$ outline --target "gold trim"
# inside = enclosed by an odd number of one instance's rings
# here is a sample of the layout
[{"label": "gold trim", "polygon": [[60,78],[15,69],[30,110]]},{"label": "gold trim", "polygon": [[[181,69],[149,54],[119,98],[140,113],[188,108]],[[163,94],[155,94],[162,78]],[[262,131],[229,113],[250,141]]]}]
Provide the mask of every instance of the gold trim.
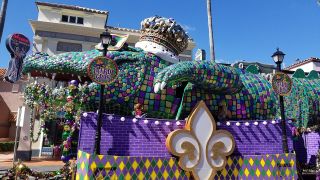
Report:
[{"label": "gold trim", "polygon": [[110,51],[114,51],[118,50],[122,48],[124,44],[127,40],[129,36],[130,35],[125,35],[111,34],[112,36],[116,36],[121,38],[120,41],[117,42],[115,46],[113,46],[109,45],[107,49]]}]

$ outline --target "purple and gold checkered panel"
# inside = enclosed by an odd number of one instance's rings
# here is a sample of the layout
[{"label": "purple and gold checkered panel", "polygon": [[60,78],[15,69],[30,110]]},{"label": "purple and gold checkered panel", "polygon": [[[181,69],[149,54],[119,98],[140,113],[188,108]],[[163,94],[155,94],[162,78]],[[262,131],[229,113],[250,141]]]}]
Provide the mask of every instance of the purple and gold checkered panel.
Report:
[{"label": "purple and gold checkered panel", "polygon": [[[100,155],[99,156],[91,155],[82,151],[78,151],[77,172],[77,180],[96,179],[166,179],[191,179],[190,173],[184,171],[178,167],[176,158],[142,157],[116,156]],[[214,179],[297,179],[297,176],[295,154],[276,154],[274,155],[238,156],[231,156],[227,158],[226,167],[220,171],[218,171]]]},{"label": "purple and gold checkered panel", "polygon": [[78,178],[78,174],[84,176],[81,176],[83,180],[84,179],[88,179],[90,174],[89,169],[89,163],[91,158],[89,153],[85,153],[81,151],[78,151],[77,158],[77,176]]},{"label": "purple and gold checkered panel", "polygon": [[222,170],[217,172],[217,174],[214,179],[297,179],[296,161],[295,154],[277,154],[273,155],[263,155],[231,156],[227,158],[226,167]]},{"label": "purple and gold checkered panel", "polygon": [[[190,179],[190,173],[184,171],[178,167],[177,159],[173,158],[145,157],[114,156],[102,155],[97,156],[89,154],[79,150],[78,155],[77,168],[78,168],[77,173],[76,180],[103,179],[129,179],[127,180],[136,179],[186,179]],[[90,159],[86,159],[87,156]],[[86,160],[86,162],[83,161]]]}]

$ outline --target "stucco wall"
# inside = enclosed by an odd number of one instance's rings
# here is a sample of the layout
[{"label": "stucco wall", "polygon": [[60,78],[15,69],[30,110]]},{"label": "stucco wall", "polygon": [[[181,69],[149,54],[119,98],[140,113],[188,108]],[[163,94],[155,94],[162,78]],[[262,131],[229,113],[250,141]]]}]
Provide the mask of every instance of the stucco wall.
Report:
[{"label": "stucco wall", "polygon": [[16,129],[16,122],[10,122],[10,125],[8,137],[13,140],[15,139]]},{"label": "stucco wall", "polygon": [[0,94],[10,110],[13,112],[17,112],[18,108],[23,104],[22,92],[24,87],[24,83],[20,81],[21,82],[14,83],[19,85],[19,88],[17,93],[12,91],[13,84],[6,82],[0,82]]},{"label": "stucco wall", "polygon": [[316,66],[314,62],[311,62],[304,64],[298,67],[290,69],[292,71],[296,71],[297,69],[301,69],[305,72],[310,72],[312,70],[316,70]]},{"label": "stucco wall", "polygon": [[10,125],[8,121],[9,117],[10,110],[9,109],[2,97],[0,94],[0,138],[8,138],[9,133],[9,129]]},{"label": "stucco wall", "polygon": [[51,10],[50,9],[46,7],[47,8],[44,8],[40,6],[39,7],[38,20],[41,21],[49,22],[49,21],[57,23],[60,22],[61,18],[61,14],[56,10],[55,11]]},{"label": "stucco wall", "polygon": [[75,16],[84,18],[84,24],[82,25],[74,24],[72,25],[89,27],[98,28],[104,28],[104,24],[107,17],[107,15],[100,14],[88,13],[80,11],[66,9],[58,8],[53,9],[50,7],[43,6],[39,6],[38,21],[52,22],[55,23],[61,23],[61,16],[64,15]]},{"label": "stucco wall", "polygon": [[[45,39],[46,39],[43,43],[41,48],[42,52],[45,52],[49,54],[49,55],[53,55],[61,53],[65,53],[61,51],[57,51],[57,46],[58,42],[64,42],[75,43],[82,44],[82,51],[86,51],[94,49],[94,47],[97,43],[88,42],[82,41],[78,41],[66,39],[50,38],[46,37]],[[40,50],[39,48],[38,50]]]},{"label": "stucco wall", "polygon": [[17,112],[19,107],[23,105],[23,103],[22,92],[25,84],[23,81],[19,81],[15,84],[19,86],[18,91],[19,92],[12,92],[14,84],[6,82],[1,81],[0,84],[0,138],[9,138],[14,139],[15,135],[15,122],[9,122],[10,114],[10,112]]}]

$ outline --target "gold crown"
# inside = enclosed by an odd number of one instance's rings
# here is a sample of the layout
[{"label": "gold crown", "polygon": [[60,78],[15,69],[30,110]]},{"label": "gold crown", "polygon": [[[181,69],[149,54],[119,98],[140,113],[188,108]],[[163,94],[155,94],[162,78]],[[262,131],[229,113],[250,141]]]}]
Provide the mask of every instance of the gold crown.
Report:
[{"label": "gold crown", "polygon": [[189,37],[183,29],[179,24],[177,24],[175,20],[171,18],[166,18],[158,16],[148,18],[144,19],[141,23],[141,28],[142,36],[140,37],[140,41],[149,41],[157,43],[167,48],[171,51],[177,55],[184,51],[187,47],[188,45],[188,41]]}]

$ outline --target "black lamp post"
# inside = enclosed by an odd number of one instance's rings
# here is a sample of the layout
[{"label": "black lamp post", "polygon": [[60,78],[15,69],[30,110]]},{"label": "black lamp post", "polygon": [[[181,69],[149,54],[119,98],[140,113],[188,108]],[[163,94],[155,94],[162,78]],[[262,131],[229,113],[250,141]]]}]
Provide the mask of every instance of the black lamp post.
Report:
[{"label": "black lamp post", "polygon": [[[100,154],[100,149],[101,135],[102,117],[102,111],[104,104],[104,91],[105,85],[100,84],[100,97],[98,114],[97,127],[97,128],[95,136],[95,152],[96,154]],[[108,46],[110,45],[112,40],[112,36],[110,34],[107,30],[101,34],[100,35],[101,43],[103,47],[103,57],[106,57],[107,51]]]},{"label": "black lamp post", "polygon": [[[284,105],[283,96],[279,95],[280,108],[281,114],[281,119],[282,137],[282,144],[284,153],[289,153],[287,139],[286,131],[286,127]],[[283,71],[281,69],[281,65],[283,61],[285,54],[277,48],[277,51],[271,56],[276,64],[277,64],[277,71],[279,72]]]}]

